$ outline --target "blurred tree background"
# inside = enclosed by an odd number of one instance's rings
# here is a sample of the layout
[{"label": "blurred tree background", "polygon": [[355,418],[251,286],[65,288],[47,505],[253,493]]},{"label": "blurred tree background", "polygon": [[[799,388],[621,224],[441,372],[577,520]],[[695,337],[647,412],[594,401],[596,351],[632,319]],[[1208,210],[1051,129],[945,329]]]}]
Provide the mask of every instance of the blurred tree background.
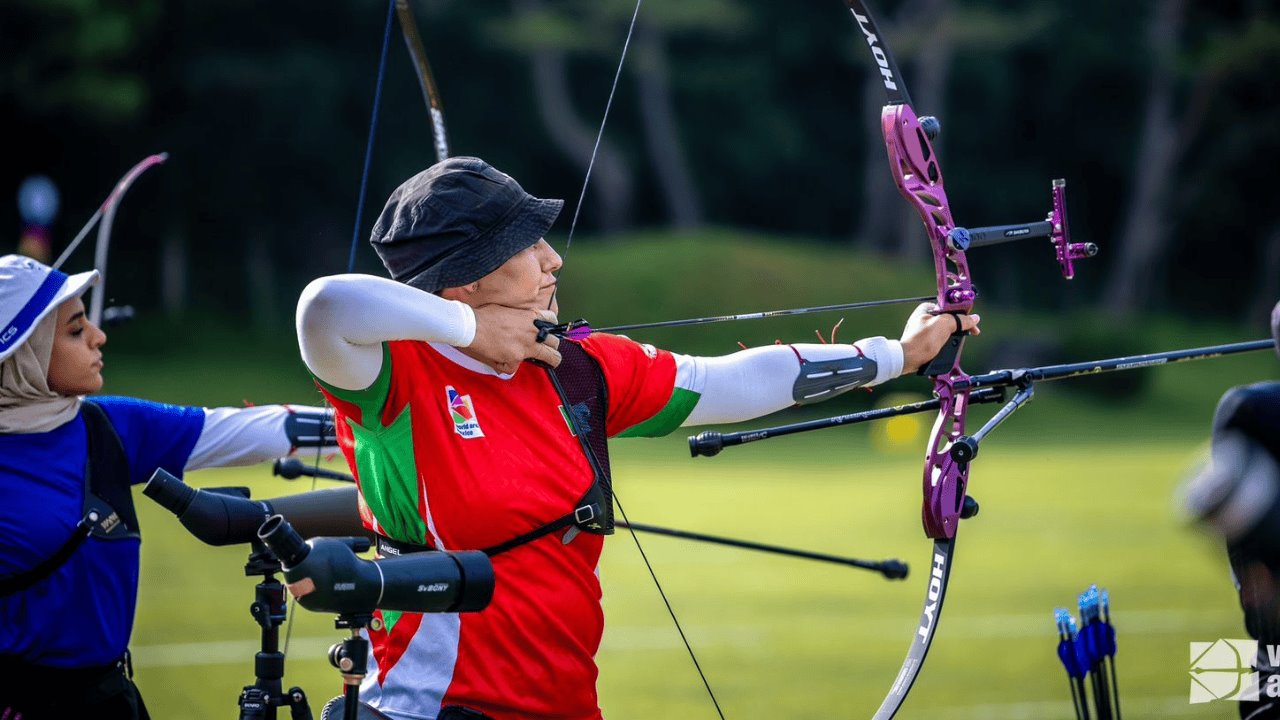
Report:
[{"label": "blurred tree background", "polygon": [[[1053,282],[1043,246],[1001,248],[978,279],[988,299],[1052,311],[1083,299],[1121,315],[1156,309],[1235,322],[1256,318],[1280,296],[1280,222],[1264,208],[1280,146],[1274,129],[1280,98],[1272,69],[1280,62],[1280,12],[1265,0],[1221,1],[882,0],[874,4],[920,110],[944,121],[939,147],[957,220],[968,227],[1038,220],[1049,208],[1049,179],[1068,177],[1073,235],[1104,248],[1068,296]],[[386,6],[381,0],[321,4],[139,0],[8,0],[0,6],[0,104],[7,108],[0,195],[13,199],[23,177],[46,173],[61,187],[62,211],[52,230],[56,256],[127,168],[149,152],[169,151],[172,160],[143,178],[120,210],[108,292],[115,300],[179,317],[196,310],[276,328],[289,319],[297,292],[310,278],[346,269]],[[891,185],[878,132],[880,96],[861,35],[845,7],[834,0],[793,3],[731,3],[724,0],[646,0],[581,221],[585,244],[606,244],[622,230],[724,227],[851,247],[895,261],[927,262],[925,239]],[[540,195],[569,199],[557,231],[563,240],[632,11],[631,0],[412,0],[448,117],[453,152],[483,156]],[[363,242],[389,190],[434,160],[429,121],[413,70],[395,29],[357,268],[382,272]],[[0,251],[12,250],[22,226],[13,200],[0,201],[0,225],[9,229]],[[68,268],[87,268],[91,252],[82,248]]]}]

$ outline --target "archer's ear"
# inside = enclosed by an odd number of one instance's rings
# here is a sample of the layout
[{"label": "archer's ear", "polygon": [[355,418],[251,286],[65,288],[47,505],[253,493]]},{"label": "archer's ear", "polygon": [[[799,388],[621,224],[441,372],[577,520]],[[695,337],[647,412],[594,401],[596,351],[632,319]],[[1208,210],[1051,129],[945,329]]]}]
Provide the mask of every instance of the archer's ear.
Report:
[{"label": "archer's ear", "polygon": [[466,302],[478,292],[478,281],[457,287],[445,288],[439,291],[439,296],[445,299]]}]

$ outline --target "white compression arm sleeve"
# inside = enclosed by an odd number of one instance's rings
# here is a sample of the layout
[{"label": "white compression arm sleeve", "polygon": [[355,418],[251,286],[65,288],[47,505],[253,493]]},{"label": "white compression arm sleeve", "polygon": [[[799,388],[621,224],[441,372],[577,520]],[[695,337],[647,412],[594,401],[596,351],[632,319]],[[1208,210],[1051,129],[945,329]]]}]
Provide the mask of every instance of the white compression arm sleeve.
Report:
[{"label": "white compression arm sleeve", "polygon": [[[204,425],[186,465],[186,470],[197,470],[206,468],[255,464],[290,454],[295,449],[286,427],[286,420],[293,411],[306,411],[312,414],[325,414],[325,408],[275,405],[244,408],[206,408]],[[335,452],[336,446],[320,448],[319,452]]]},{"label": "white compression arm sleeve", "polygon": [[809,361],[823,361],[865,357],[876,363],[876,377],[863,387],[873,386],[896,377],[902,373],[903,357],[900,342],[880,337],[862,339],[854,344],[803,344],[766,346],[712,358],[676,355],[678,384],[688,383],[687,389],[699,394],[699,400],[681,426],[743,422],[796,405],[793,393],[800,366],[798,355]]},{"label": "white compression arm sleeve", "polygon": [[328,385],[350,390],[365,389],[375,381],[382,366],[382,342],[396,340],[417,340],[464,347],[474,341],[475,317],[470,307],[460,302],[447,300],[395,281],[368,275],[348,274],[316,279],[305,288],[299,300],[296,323],[302,358],[313,374]]}]

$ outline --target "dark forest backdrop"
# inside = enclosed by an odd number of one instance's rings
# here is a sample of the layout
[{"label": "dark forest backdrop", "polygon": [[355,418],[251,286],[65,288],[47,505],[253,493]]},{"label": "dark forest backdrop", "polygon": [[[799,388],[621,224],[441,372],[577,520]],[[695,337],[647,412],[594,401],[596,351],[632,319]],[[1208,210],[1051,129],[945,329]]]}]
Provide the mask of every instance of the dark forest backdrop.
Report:
[{"label": "dark forest backdrop", "polygon": [[[129,166],[148,153],[168,150],[171,160],[142,179],[121,208],[113,248],[109,296],[176,315],[194,309],[276,321],[288,318],[298,291],[311,277],[345,270],[386,8],[384,1],[294,2],[115,0],[6,0],[0,7],[0,101],[6,119],[0,172],[0,251],[11,252],[22,229],[13,198],[24,176],[47,173],[62,189],[62,212],[53,229],[56,255]],[[1104,253],[1077,279],[1099,306],[1120,314],[1155,309],[1234,320],[1257,317],[1280,296],[1280,220],[1270,199],[1280,148],[1277,132],[1280,14],[1272,2],[1161,0],[883,0],[873,5],[903,66],[918,110],[942,118],[941,152],[957,222],[971,226],[1038,220],[1049,208],[1049,179],[1068,177],[1074,239],[1098,242]],[[632,228],[723,226],[854,246],[914,263],[926,261],[926,241],[891,185],[877,126],[881,98],[860,32],[840,1],[732,2],[725,0],[646,0],[583,216],[584,243],[606,243]],[[631,0],[416,0],[413,7],[442,93],[455,154],[480,154],[540,195],[575,199],[633,6]],[[433,160],[430,126],[416,78],[398,35],[394,38],[362,240],[389,190]],[[983,291],[999,300],[1049,307],[1064,300],[1023,268],[1050,262],[1039,245],[990,257]],[[374,253],[361,246],[358,269],[380,272]],[[68,267],[87,268],[93,254],[85,247]]]}]

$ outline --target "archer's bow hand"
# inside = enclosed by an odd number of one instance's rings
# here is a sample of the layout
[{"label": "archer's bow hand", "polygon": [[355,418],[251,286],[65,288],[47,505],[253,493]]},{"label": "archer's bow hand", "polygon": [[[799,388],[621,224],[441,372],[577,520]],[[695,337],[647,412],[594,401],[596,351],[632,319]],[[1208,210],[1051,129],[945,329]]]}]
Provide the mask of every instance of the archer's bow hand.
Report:
[{"label": "archer's bow hand", "polygon": [[[476,330],[475,337],[466,350],[486,364],[503,373],[513,373],[523,360],[534,360],[556,368],[562,358],[558,352],[559,338],[550,334],[541,334],[534,321],[557,322],[555,313],[549,310],[534,310],[526,308],[517,308],[494,304],[486,304],[475,308]],[[540,334],[544,337],[539,341]]]},{"label": "archer's bow hand", "polygon": [[945,313],[936,315],[936,305],[932,303],[922,303],[915,310],[906,323],[900,340],[904,356],[903,375],[911,374],[933,358],[941,351],[951,335],[957,332],[963,332],[973,335],[980,335],[980,316],[976,314],[970,315]]}]

